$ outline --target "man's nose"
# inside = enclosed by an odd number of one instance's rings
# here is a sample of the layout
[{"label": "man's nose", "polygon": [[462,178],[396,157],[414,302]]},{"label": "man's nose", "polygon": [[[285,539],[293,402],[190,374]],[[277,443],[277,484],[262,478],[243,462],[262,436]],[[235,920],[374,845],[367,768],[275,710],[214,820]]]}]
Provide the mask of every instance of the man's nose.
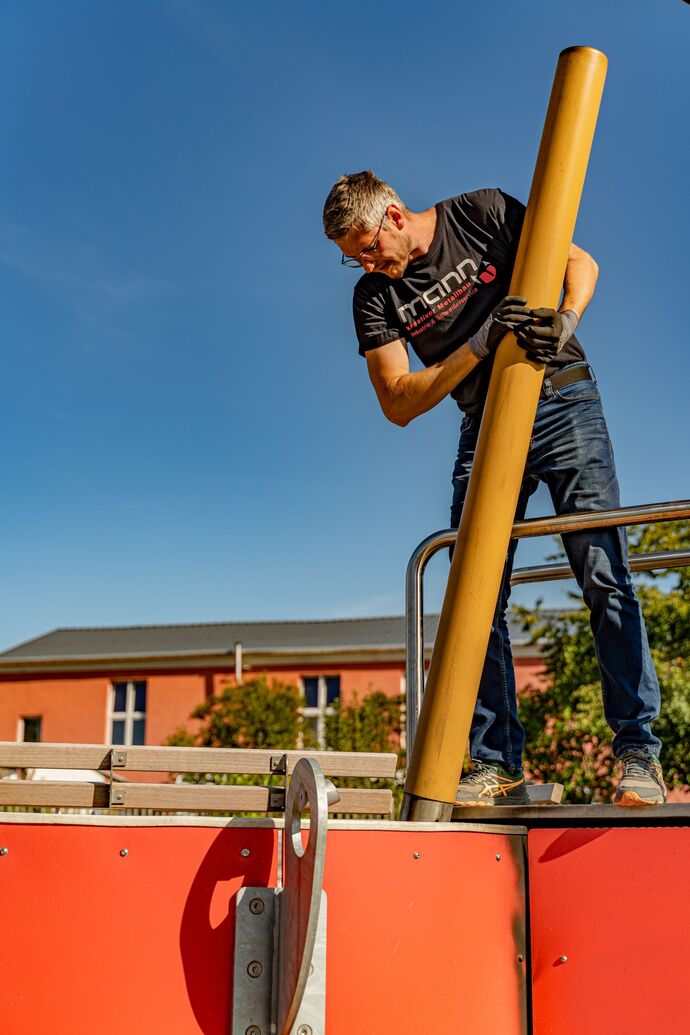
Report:
[{"label": "man's nose", "polygon": [[370,272],[375,267],[376,263],[376,259],[371,256],[362,256],[359,261],[361,265],[365,270],[366,272]]}]

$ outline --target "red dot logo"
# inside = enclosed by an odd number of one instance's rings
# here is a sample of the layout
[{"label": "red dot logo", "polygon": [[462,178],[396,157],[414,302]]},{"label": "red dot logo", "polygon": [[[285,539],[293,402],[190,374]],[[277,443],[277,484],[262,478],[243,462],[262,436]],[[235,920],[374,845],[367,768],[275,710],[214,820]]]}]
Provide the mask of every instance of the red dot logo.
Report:
[{"label": "red dot logo", "polygon": [[479,274],[479,279],[484,283],[491,283],[495,279],[496,275],[496,268],[492,265],[488,265],[486,269]]}]

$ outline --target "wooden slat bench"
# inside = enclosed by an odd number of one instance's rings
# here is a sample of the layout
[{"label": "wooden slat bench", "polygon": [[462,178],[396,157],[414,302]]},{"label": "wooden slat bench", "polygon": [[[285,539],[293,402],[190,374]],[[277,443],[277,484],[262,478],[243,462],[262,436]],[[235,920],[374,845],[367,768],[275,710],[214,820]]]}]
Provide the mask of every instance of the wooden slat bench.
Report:
[{"label": "wooden slat bench", "polygon": [[[137,783],[127,780],[125,773],[188,774],[290,775],[301,757],[315,758],[326,777],[394,779],[397,761],[395,754],[318,751],[297,751],[159,747],[113,747],[94,745],[0,743],[0,769],[18,770],[51,769],[99,771],[107,775],[107,782],[0,779],[0,806],[61,808],[132,809],[202,812],[283,812],[285,800],[285,786],[230,786],[211,783]],[[392,790],[339,788],[340,800],[328,808],[333,814],[388,815],[393,812]]]}]

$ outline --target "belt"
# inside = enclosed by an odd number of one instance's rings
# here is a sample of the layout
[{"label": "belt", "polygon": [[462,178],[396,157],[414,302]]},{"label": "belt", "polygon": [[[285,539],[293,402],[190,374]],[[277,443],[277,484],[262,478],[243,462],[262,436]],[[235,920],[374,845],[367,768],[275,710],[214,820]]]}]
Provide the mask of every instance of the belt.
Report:
[{"label": "belt", "polygon": [[551,397],[546,393],[546,388],[549,384],[552,390],[556,390],[576,382],[584,380],[593,380],[590,368],[588,364],[578,364],[556,372],[545,379],[540,392],[540,398],[544,399]]}]

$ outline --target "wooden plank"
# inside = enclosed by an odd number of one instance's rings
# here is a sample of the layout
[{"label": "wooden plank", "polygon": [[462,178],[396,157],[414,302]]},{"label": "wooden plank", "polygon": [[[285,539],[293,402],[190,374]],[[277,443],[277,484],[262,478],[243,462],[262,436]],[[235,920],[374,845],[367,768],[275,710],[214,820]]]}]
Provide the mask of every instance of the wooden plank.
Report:
[{"label": "wooden plank", "polygon": [[[281,791],[281,788],[228,786],[188,784],[163,785],[130,783],[117,785],[116,792],[124,797],[120,807],[129,808],[205,811],[282,811],[282,808],[271,808],[269,798],[271,791]],[[329,808],[330,813],[375,814],[389,814],[392,810],[392,792],[384,790],[339,789],[340,800]]]},{"label": "wooden plank", "polygon": [[[126,765],[116,767],[118,772],[134,771],[150,772],[230,773],[268,775],[276,771],[271,762],[286,753],[288,757],[288,773],[292,772],[299,759],[304,757],[315,758],[325,776],[355,776],[375,778],[394,778],[398,759],[394,753],[337,752],[325,751],[293,751],[208,748],[140,747],[126,746],[114,750],[126,753]],[[111,747],[102,745],[43,744],[23,744],[2,742],[0,746],[0,768],[61,768],[109,771]]]},{"label": "wooden plank", "polygon": [[[181,784],[150,784],[122,783],[114,786],[113,790],[121,799],[113,809],[144,809],[199,812],[206,811],[234,812],[253,811],[283,811],[280,807],[271,807],[270,795],[277,790],[282,800],[282,788]],[[6,780],[0,782],[0,806],[84,808],[108,808],[110,804],[110,785],[74,782]],[[393,802],[391,791],[379,790],[341,789],[339,801],[329,808],[332,814],[391,814]]]},{"label": "wooden plank", "polygon": [[340,800],[335,804],[329,807],[329,812],[335,814],[372,814],[392,816],[393,812],[393,796],[390,790],[353,789],[339,788]]},{"label": "wooden plank", "polygon": [[103,783],[35,781],[13,780],[1,780],[0,785],[0,806],[74,808],[109,808],[109,784]]},{"label": "wooden plank", "polygon": [[0,768],[43,768],[104,770],[110,768],[110,747],[103,745],[85,745],[1,742],[0,747]]},{"label": "wooden plank", "polygon": [[534,805],[546,805],[559,804],[562,800],[564,790],[564,786],[559,783],[550,783],[548,784],[528,784],[527,789],[531,804]]}]

